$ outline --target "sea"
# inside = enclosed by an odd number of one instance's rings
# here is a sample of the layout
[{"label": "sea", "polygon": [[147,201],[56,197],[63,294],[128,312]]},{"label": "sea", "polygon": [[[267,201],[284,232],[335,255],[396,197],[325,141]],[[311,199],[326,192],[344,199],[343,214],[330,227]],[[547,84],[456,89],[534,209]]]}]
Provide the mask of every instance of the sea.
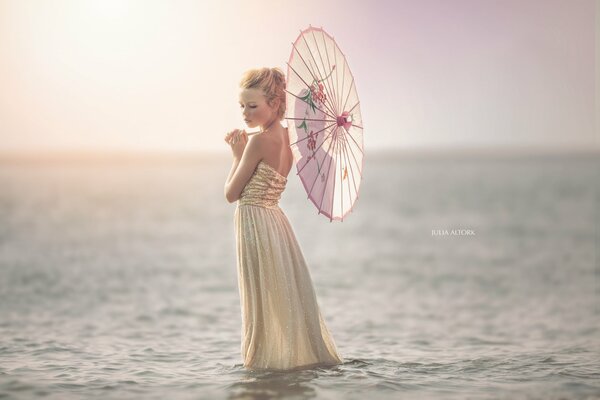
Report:
[{"label": "sea", "polygon": [[366,151],[359,196],[344,221],[330,221],[310,203],[294,168],[279,204],[288,217],[309,267],[320,308],[344,362],[338,366],[289,372],[246,370],[241,359],[241,313],[237,279],[233,217],[236,204],[226,202],[223,186],[232,164],[229,155],[37,157],[6,157],[0,160],[0,399],[545,399],[600,399],[600,155],[596,152],[450,152]]}]

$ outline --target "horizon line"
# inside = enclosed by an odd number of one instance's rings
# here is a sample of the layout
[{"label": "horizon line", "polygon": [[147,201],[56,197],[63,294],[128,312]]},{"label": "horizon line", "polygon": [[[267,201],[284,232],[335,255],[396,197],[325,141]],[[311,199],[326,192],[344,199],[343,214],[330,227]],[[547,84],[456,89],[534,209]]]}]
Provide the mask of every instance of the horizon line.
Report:
[{"label": "horizon line", "polygon": [[[231,155],[230,151],[201,150],[197,149],[188,150],[124,149],[55,149],[33,150],[0,150],[0,162],[23,161],[112,161],[157,160],[188,161],[230,159]],[[376,158],[393,156],[416,157],[476,156],[566,156],[570,155],[593,156],[600,156],[600,146],[537,146],[518,145],[490,146],[420,146],[365,149],[365,157],[372,157]]]}]

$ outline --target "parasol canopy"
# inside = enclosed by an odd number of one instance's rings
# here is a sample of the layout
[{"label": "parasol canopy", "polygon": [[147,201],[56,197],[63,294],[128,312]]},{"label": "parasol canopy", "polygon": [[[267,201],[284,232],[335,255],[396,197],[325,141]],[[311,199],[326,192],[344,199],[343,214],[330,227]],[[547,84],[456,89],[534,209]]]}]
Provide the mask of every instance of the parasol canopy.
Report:
[{"label": "parasol canopy", "polygon": [[310,27],[302,31],[292,45],[292,50],[288,63],[286,87],[286,117],[291,146],[297,171],[309,198],[320,213],[332,220],[343,220],[347,213],[352,211],[359,194],[364,159],[363,146],[363,126],[356,84],[345,57],[333,37],[321,28]]}]

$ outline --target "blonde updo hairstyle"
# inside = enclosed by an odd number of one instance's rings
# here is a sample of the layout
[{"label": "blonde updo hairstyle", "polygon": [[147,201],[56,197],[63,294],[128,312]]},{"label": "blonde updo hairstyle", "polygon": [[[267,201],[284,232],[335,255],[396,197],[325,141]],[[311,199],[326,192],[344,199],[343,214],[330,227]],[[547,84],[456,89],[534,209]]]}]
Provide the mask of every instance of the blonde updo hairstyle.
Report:
[{"label": "blonde updo hairstyle", "polygon": [[285,90],[286,86],[284,73],[280,68],[276,67],[272,68],[264,67],[265,68],[251,69],[245,72],[240,82],[240,88],[245,89],[252,89],[250,88],[260,89],[263,93],[269,106],[273,107],[275,99],[280,99],[280,103],[277,112],[277,117],[280,122],[284,117],[286,106],[286,101]]}]

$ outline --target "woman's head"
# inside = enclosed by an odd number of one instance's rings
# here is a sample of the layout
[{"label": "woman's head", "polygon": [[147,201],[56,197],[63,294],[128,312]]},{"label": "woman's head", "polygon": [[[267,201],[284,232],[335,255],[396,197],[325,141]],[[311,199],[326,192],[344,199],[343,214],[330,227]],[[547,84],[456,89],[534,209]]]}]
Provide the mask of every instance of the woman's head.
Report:
[{"label": "woman's head", "polygon": [[281,121],[284,117],[286,107],[285,98],[285,77],[281,69],[277,68],[266,68],[252,69],[245,72],[240,82],[240,106],[247,124],[251,127],[262,126],[266,126],[273,121]]}]

